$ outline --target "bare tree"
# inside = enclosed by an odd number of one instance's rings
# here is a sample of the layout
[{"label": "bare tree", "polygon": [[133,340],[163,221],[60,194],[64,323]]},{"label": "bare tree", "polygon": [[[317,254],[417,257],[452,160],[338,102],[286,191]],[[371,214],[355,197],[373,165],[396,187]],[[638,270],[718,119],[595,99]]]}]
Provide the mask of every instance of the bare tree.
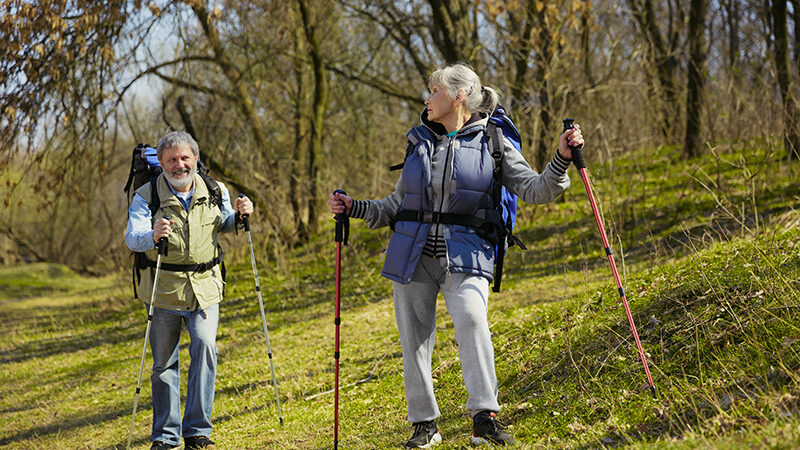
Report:
[{"label": "bare tree", "polygon": [[772,0],[771,7],[771,14],[773,30],[773,49],[778,82],[783,103],[784,115],[784,127],[785,145],[789,160],[800,157],[800,133],[798,118],[798,106],[790,62],[789,53],[787,23],[787,9],[785,1],[777,0]]},{"label": "bare tree", "polygon": [[680,38],[683,21],[683,13],[678,0],[673,4],[672,0],[667,0],[668,11],[666,32],[662,33],[653,0],[628,0],[631,9],[644,39],[647,43],[649,52],[649,58],[655,73],[654,85],[658,85],[663,104],[661,115],[658,121],[662,126],[662,133],[664,137],[669,139],[673,137],[679,117],[678,92],[676,77],[676,70],[679,64],[679,50]]},{"label": "bare tree", "polygon": [[[328,92],[328,75],[326,59],[321,43],[323,38],[319,24],[320,19],[312,18],[309,10],[309,6],[305,0],[298,0],[298,4],[311,59],[311,65],[314,83],[310,142],[307,160],[308,168],[308,219],[307,226],[311,233],[316,233],[317,215],[316,205],[320,200],[318,192],[318,175],[317,160],[322,151],[325,115],[329,105]],[[331,7],[330,2],[322,2],[323,8],[319,17],[330,16]]]},{"label": "bare tree", "polygon": [[461,62],[475,63],[477,58],[478,43],[476,22],[474,16],[473,2],[466,0],[429,0],[432,12],[432,25],[429,29],[434,42],[444,58],[444,62],[449,64]]},{"label": "bare tree", "polygon": [[688,28],[690,56],[688,65],[687,92],[686,130],[684,144],[684,152],[687,156],[692,157],[699,156],[701,144],[701,119],[704,103],[704,90],[706,71],[706,52],[705,25],[707,5],[707,0],[692,0],[690,5],[689,24]]}]

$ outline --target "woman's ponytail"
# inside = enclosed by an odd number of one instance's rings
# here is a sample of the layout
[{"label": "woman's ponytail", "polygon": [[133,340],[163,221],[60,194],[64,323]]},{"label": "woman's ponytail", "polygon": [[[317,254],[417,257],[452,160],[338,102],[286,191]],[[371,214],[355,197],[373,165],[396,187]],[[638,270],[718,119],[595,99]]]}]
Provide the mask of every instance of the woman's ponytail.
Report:
[{"label": "woman's ponytail", "polygon": [[485,112],[490,116],[497,106],[499,101],[499,96],[496,90],[490,87],[486,86],[481,86],[482,99],[476,111]]}]

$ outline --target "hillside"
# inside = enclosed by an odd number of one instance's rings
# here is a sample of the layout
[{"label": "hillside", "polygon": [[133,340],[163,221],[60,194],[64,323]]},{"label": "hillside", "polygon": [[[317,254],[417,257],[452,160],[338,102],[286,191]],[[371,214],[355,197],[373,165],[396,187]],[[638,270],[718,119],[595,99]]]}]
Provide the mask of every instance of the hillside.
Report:
[{"label": "hillside", "polygon": [[[508,254],[502,292],[491,296],[489,310],[504,421],[523,447],[542,448],[654,447],[685,448],[788,448],[800,441],[800,232],[798,163],[790,164],[763,142],[750,142],[733,148],[711,149],[702,159],[686,161],[673,148],[643,151],[612,159],[593,154],[588,162],[592,179],[659,395],[651,396],[580,179],[572,168],[573,185],[565,200],[543,206],[520,206],[518,233],[530,250],[512,249]],[[5,337],[0,343],[0,448],[125,448],[146,320],[144,308],[131,299],[129,273],[103,278],[83,278],[60,266],[39,264],[0,269],[0,331]],[[334,246],[331,227],[280,261],[258,261],[285,424],[280,427],[249,260],[244,257],[245,237],[236,238],[218,336],[219,362],[213,436],[220,448],[333,448]],[[343,250],[340,446],[344,448],[400,448],[411,432],[404,416],[401,352],[392,310],[391,284],[379,276],[388,230],[373,231],[354,221],[349,245]],[[444,449],[467,447],[471,431],[452,324],[440,300],[434,369]],[[150,389],[146,370],[134,437],[137,448],[149,447]],[[185,387],[188,347],[181,346]]]}]

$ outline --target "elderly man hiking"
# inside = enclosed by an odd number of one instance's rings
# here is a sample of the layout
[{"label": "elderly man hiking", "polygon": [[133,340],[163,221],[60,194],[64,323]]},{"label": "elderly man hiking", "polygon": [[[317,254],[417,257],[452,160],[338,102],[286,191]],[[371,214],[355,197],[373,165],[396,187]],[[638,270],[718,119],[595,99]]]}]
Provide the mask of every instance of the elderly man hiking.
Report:
[{"label": "elderly man hiking", "polygon": [[[133,197],[130,207],[125,242],[132,251],[144,253],[139,290],[151,293],[157,256],[156,243],[164,237],[168,240],[167,253],[163,257],[153,299],[152,331],[149,340],[154,360],[151,378],[153,410],[152,449],[169,449],[178,447],[183,436],[186,449],[215,449],[215,444],[209,438],[212,427],[210,419],[214,398],[217,359],[216,334],[224,285],[220,268],[221,256],[217,241],[218,233],[234,230],[238,217],[253,213],[253,203],[246,197],[236,198],[232,209],[229,192],[223,184],[214,182],[220,192],[215,195],[197,171],[200,151],[194,139],[186,132],[171,132],[161,138],[157,147],[157,155],[163,171],[154,182],[142,185]],[[182,323],[186,324],[190,337],[190,358],[185,410],[182,420],[180,410],[179,341]]]}]

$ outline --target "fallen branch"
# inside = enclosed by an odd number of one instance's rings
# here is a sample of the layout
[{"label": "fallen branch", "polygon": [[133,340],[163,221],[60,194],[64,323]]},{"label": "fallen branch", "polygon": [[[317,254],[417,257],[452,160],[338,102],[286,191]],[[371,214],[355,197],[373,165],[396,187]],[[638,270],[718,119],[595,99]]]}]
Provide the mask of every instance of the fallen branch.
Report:
[{"label": "fallen branch", "polygon": [[[354,386],[365,383],[369,381],[373,378],[375,372],[380,363],[387,357],[391,349],[391,346],[384,354],[375,364],[367,376],[367,377],[341,387],[342,389]],[[305,397],[306,401],[328,394],[333,393],[335,389],[332,389],[309,396]]]}]

